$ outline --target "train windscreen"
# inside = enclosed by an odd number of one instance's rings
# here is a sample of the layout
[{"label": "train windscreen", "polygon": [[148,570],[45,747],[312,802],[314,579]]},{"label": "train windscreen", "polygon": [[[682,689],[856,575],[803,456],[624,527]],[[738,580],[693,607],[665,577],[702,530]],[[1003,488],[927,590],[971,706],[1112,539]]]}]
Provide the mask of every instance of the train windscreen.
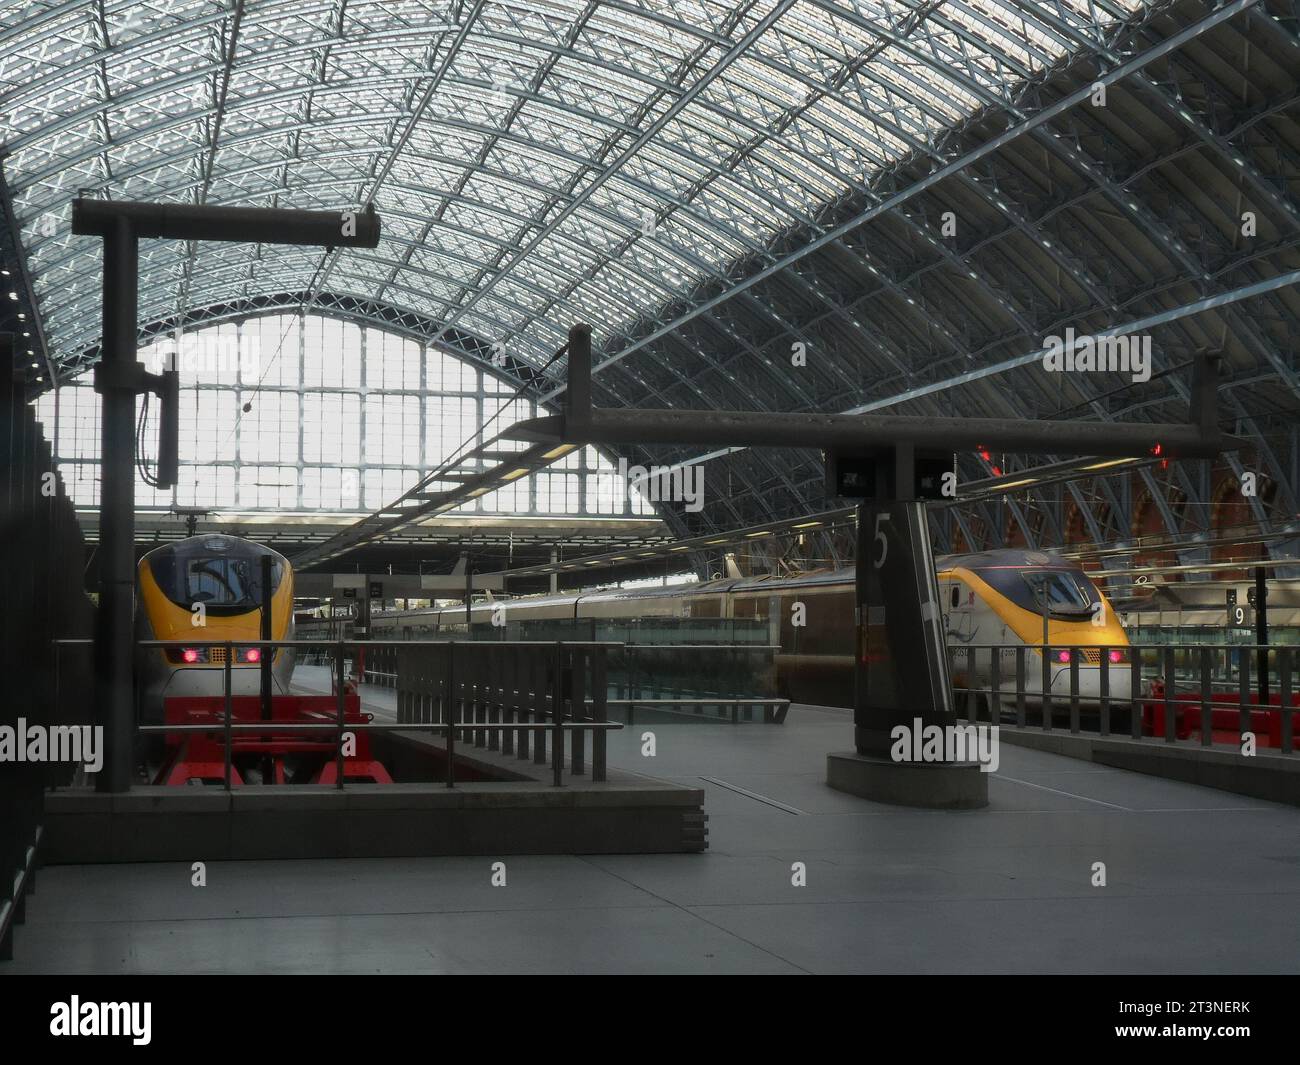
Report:
[{"label": "train windscreen", "polygon": [[1076,619],[1090,617],[1095,603],[1101,601],[1101,596],[1094,584],[1081,570],[1026,569],[1019,567],[987,567],[974,570],[977,575],[998,592],[1023,609],[1042,614],[1045,603],[1049,616],[1064,619]]},{"label": "train windscreen", "polygon": [[251,561],[247,559],[213,558],[186,559],[185,568],[185,598],[191,602],[203,602],[210,605],[231,606],[257,603],[257,598],[254,591],[254,579]]},{"label": "train windscreen", "polygon": [[[179,548],[160,552],[149,560],[154,578],[166,596],[178,605],[190,608],[198,602],[217,614],[247,613],[261,606],[261,553],[226,551],[199,546],[183,549]],[[277,558],[272,565],[272,592],[279,588],[283,567]]]}]

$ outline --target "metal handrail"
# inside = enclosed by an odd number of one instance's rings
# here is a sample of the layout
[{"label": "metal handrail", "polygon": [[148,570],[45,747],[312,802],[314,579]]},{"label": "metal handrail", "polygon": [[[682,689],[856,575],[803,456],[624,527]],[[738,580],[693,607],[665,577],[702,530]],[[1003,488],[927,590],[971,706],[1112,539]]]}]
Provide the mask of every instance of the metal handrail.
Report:
[{"label": "metal handrail", "polygon": [[[339,640],[137,640],[138,647],[225,648],[225,662],[217,664],[223,673],[223,712],[220,721],[207,724],[136,725],[139,733],[224,733],[224,789],[232,791],[232,741],[235,733],[302,732],[333,732],[336,736],[336,790],[344,789],[343,737],[357,731],[443,733],[446,737],[446,787],[455,785],[455,732],[553,732],[556,738],[553,747],[553,786],[562,786],[563,758],[562,736],[565,732],[600,733],[625,727],[620,722],[565,720],[558,689],[545,698],[538,693],[539,701],[550,701],[549,722],[501,722],[455,721],[435,723],[406,723],[346,722],[346,697],[344,669],[344,651],[378,646],[553,647],[559,656],[564,648],[597,649],[621,648],[622,643],[599,641],[508,641],[492,642],[464,640],[401,641]],[[233,720],[232,668],[235,649],[253,647],[267,649],[306,647],[328,649],[335,664],[336,721],[330,722],[263,721],[238,723]],[[55,639],[56,646],[90,645],[94,641],[86,639]],[[456,699],[448,699],[449,712]],[[584,707],[592,701],[583,699]],[[454,690],[449,679],[449,692]]]},{"label": "metal handrail", "polygon": [[[561,730],[616,730],[625,727],[619,722],[562,722],[558,725],[546,722],[516,723],[457,721],[449,724],[444,722],[434,723],[361,722],[344,726],[346,731],[432,731],[439,732],[454,728],[470,731]],[[336,724],[330,723],[261,721],[256,723],[231,723],[230,730],[234,732],[301,731],[319,730],[331,731],[336,729]],[[225,724],[210,724],[144,725],[136,727],[140,732],[155,733],[188,732],[207,733],[223,730]]]},{"label": "metal handrail", "polygon": [[[203,647],[207,646],[319,648],[323,647],[336,648],[340,646],[350,648],[444,646],[479,647],[487,646],[500,647],[554,647],[558,644],[568,647],[595,648],[623,648],[625,644],[614,641],[557,641],[553,640],[519,641],[436,640],[418,641],[353,639],[345,640],[271,640],[249,639],[208,641],[191,639],[178,640],[138,640],[135,645],[149,647]],[[88,640],[67,642],[93,642]]]},{"label": "metal handrail", "polygon": [[[1238,739],[1252,731],[1252,711],[1278,712],[1280,720],[1280,753],[1294,754],[1294,716],[1300,707],[1293,705],[1293,653],[1300,650],[1289,646],[1178,644],[1096,644],[1063,642],[1031,645],[967,644],[948,648],[950,665],[959,667],[964,657],[967,671],[978,668],[975,651],[989,651],[990,684],[954,686],[954,692],[990,696],[990,720],[1000,716],[1000,700],[1016,700],[1016,727],[1026,727],[1026,698],[1040,702],[1042,730],[1051,732],[1054,701],[1069,702],[1071,734],[1080,733],[1080,707],[1083,697],[1099,708],[1098,734],[1109,737],[1111,703],[1130,706],[1130,738],[1141,741],[1141,720],[1135,708],[1144,703],[1164,706],[1165,743],[1177,743],[1176,704],[1181,706],[1173,652],[1194,650],[1197,654],[1201,747],[1213,746],[1213,709],[1238,710]],[[1251,656],[1244,656],[1236,678],[1238,697],[1232,704],[1215,703],[1211,660],[1217,653],[1270,650],[1276,657],[1278,703],[1258,701],[1252,688]],[[1150,664],[1147,678],[1143,677],[1144,660],[1140,653],[1130,654],[1127,662],[1111,663],[1108,651],[1141,651],[1147,649],[1159,650],[1158,662]],[[1099,689],[1096,696],[1080,694],[1079,675],[1080,668],[1099,669]],[[1015,677],[1010,687],[1003,683],[1000,651],[1015,651]],[[1116,673],[1131,677],[1128,698],[1115,698],[1110,691],[1110,677]],[[1040,687],[1028,688],[1027,652],[1039,656]],[[1052,688],[1065,670],[1069,672],[1069,693],[1055,694]],[[1097,648],[1099,662],[1086,663],[1074,651]],[[1167,680],[1161,693],[1154,696],[1143,680]],[[1070,651],[1069,662],[1052,663],[1052,651]],[[999,710],[993,710],[992,699],[999,699]]]}]

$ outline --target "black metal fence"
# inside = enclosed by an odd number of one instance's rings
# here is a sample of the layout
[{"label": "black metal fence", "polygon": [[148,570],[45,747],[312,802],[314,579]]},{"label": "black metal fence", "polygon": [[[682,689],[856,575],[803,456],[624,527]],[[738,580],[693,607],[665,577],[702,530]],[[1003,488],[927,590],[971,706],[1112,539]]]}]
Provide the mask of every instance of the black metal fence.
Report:
[{"label": "black metal fence", "polygon": [[[491,644],[467,641],[402,642],[398,644],[337,642],[326,644],[311,640],[172,641],[142,640],[137,646],[156,649],[221,649],[223,711],[220,724],[138,724],[140,736],[200,734],[224,739],[224,788],[232,789],[232,741],[235,735],[295,733],[332,739],[336,757],[335,788],[345,787],[343,746],[347,733],[371,731],[426,731],[446,737],[445,784],[456,785],[456,743],[463,742],[509,753],[518,748],[526,756],[531,741],[538,763],[546,763],[546,735],[550,734],[553,783],[560,787],[565,772],[580,776],[588,773],[587,744],[591,736],[590,779],[606,780],[606,731],[624,727],[607,719],[602,683],[607,645],[523,642]],[[237,654],[253,647],[268,655],[278,648],[294,649],[305,663],[330,666],[334,720],[238,722],[234,720],[232,673]],[[399,677],[397,722],[347,720],[344,712],[351,664],[363,648],[368,652],[400,650],[395,666]],[[571,751],[566,770],[564,736],[569,735]],[[64,650],[80,642],[60,639],[57,643]]]},{"label": "black metal fence", "polygon": [[544,765],[548,760],[548,733],[553,783],[560,785],[565,762],[564,732],[569,731],[569,772],[580,776],[588,771],[587,736],[591,737],[590,772],[593,782],[606,780],[606,730],[623,726],[607,721],[607,656],[620,645],[600,643],[535,642],[429,641],[396,644],[397,723],[419,726],[441,725],[447,738],[449,763],[457,741]]},{"label": "black metal fence", "polygon": [[[1136,739],[1159,736],[1169,743],[1188,741],[1207,747],[1217,743],[1240,745],[1250,736],[1258,748],[1294,754],[1295,674],[1297,647],[1158,643],[1117,646],[1099,645],[969,645],[950,649],[950,665],[960,713],[975,721],[984,716],[994,723],[1012,719],[1017,727],[1040,726],[1045,732],[1064,726],[1072,733],[1095,732],[1101,736],[1120,734]],[[1269,664],[1261,678],[1256,667],[1260,660]]]},{"label": "black metal fence", "polygon": [[[781,649],[777,644],[629,644],[618,641],[557,639],[553,632],[533,640],[483,639],[480,632],[473,641],[456,641],[459,646],[521,646],[533,643],[562,643],[571,647],[586,644],[605,646],[603,670],[607,707],[620,709],[631,724],[636,708],[713,720],[783,722],[791,700],[776,696],[775,654]],[[402,669],[402,648],[418,641],[358,643],[360,662],[356,672],[361,681],[381,687],[398,688]],[[324,658],[316,657],[307,664],[324,665]]]}]

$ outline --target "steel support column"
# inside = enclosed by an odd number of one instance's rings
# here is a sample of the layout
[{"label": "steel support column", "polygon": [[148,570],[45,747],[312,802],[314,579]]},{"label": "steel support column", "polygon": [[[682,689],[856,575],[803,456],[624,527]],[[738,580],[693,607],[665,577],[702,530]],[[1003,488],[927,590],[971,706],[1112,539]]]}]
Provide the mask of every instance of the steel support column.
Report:
[{"label": "steel support column", "polygon": [[100,685],[95,722],[104,728],[105,766],[96,779],[97,791],[118,792],[129,789],[133,766],[134,726],[133,655],[134,599],[135,386],[124,381],[136,360],[136,318],[138,279],[138,240],[130,219],[120,216],[104,234],[102,355],[95,388],[102,393],[99,579],[99,605],[96,619],[95,666]]}]

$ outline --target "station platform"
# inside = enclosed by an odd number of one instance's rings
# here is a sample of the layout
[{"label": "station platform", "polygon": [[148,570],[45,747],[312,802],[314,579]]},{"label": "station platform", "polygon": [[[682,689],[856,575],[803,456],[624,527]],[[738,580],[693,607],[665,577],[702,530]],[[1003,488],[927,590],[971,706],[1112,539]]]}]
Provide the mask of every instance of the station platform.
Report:
[{"label": "station platform", "polygon": [[[846,711],[793,706],[783,726],[682,720],[636,726],[609,736],[610,767],[706,789],[711,843],[703,854],[209,862],[206,887],[193,887],[187,862],[43,868],[13,962],[0,964],[0,974],[37,972],[740,973],[1247,973],[1300,971],[1300,813],[1291,807],[1006,744],[983,811],[930,811],[880,805],[826,787],[826,753],[851,745],[852,720]],[[655,733],[656,757],[642,757],[643,733]],[[492,887],[493,861],[504,862],[505,886]],[[365,702],[381,712],[385,692],[362,692]],[[803,864],[807,886],[794,886],[795,862]],[[1097,862],[1105,863],[1106,886],[1094,886]]]}]

